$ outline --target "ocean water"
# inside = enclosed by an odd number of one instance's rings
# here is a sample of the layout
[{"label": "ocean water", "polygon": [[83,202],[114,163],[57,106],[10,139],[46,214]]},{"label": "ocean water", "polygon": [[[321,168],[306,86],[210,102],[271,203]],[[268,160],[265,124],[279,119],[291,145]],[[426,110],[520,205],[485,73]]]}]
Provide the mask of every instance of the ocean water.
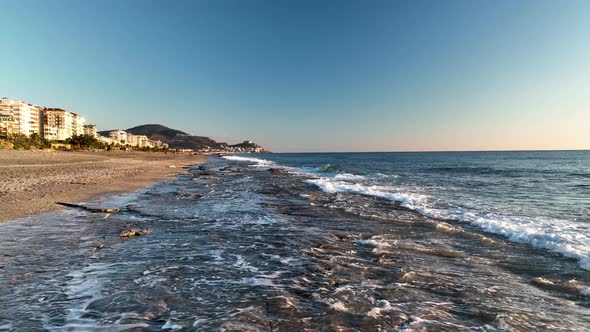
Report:
[{"label": "ocean water", "polygon": [[[159,183],[138,192],[87,203],[92,206],[121,208],[121,213],[108,215],[73,209],[32,216],[0,225],[0,331],[345,331],[590,331],[590,152],[516,152],[277,154],[212,157],[206,165],[194,166],[174,180]],[[120,239],[120,232],[133,228],[150,228],[151,235]]]},{"label": "ocean water", "polygon": [[[533,152],[464,152],[430,153],[389,153],[281,154],[265,156],[264,160],[252,160],[264,166],[272,162],[276,167],[291,166],[293,172],[310,175],[308,182],[329,193],[334,193],[371,196],[393,201],[424,216],[456,222],[467,222],[487,232],[503,235],[514,241],[556,251],[566,256],[578,259],[581,267],[590,271],[590,151],[537,151]],[[240,160],[247,157],[235,156],[229,159]],[[386,215],[389,211],[380,211],[376,213]]]}]

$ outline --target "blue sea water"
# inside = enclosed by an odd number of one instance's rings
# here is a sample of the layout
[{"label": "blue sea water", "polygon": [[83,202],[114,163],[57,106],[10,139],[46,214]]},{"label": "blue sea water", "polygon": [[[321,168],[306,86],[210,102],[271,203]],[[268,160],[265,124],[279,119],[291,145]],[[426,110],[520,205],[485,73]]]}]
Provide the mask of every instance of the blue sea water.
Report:
[{"label": "blue sea water", "polygon": [[[404,153],[324,153],[302,154],[270,154],[259,157],[261,165],[266,165],[269,160],[274,167],[289,166],[294,173],[304,173],[313,177],[307,181],[330,193],[372,196],[394,201],[425,216],[455,222],[465,222],[476,225],[485,231],[505,236],[514,241],[556,251],[566,256],[578,259],[582,268],[590,270],[590,151],[513,151],[509,152],[426,152]],[[237,160],[249,156],[227,158]]]},{"label": "blue sea water", "polygon": [[[85,203],[88,207],[117,208],[120,213],[105,214],[77,208],[36,215],[0,224],[0,331],[441,331],[590,331],[589,213],[590,152],[564,152],[357,153],[236,155],[210,158],[206,164],[189,166],[182,174],[138,191]],[[119,234],[132,229],[150,229],[147,235],[128,238]]]}]

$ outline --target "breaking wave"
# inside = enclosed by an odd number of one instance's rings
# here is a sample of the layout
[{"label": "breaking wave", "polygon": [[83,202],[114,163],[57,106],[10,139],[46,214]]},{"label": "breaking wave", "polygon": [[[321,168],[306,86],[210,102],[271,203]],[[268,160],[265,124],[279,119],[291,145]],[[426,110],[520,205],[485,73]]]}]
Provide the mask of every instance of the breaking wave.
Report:
[{"label": "breaking wave", "polygon": [[249,162],[254,163],[258,166],[270,166],[274,164],[274,162],[268,160],[251,157],[246,157],[230,155],[231,156],[223,156],[222,158],[233,161],[244,162]]},{"label": "breaking wave", "polygon": [[366,185],[359,183],[349,183],[327,178],[310,179],[306,181],[315,185],[325,192],[330,193],[349,193],[375,197],[396,202],[402,206],[417,212],[424,216],[437,219],[467,222],[480,228],[486,232],[503,236],[514,242],[528,244],[534,247],[551,250],[559,253],[566,257],[577,259],[583,269],[590,270],[590,238],[582,233],[579,225],[565,220],[557,220],[549,218],[498,215],[494,213],[481,211],[467,211],[460,209],[442,209],[434,207],[431,198],[427,195],[405,191],[396,191],[395,188],[375,185]]},{"label": "breaking wave", "polygon": [[[503,236],[513,242],[527,244],[538,248],[547,249],[577,260],[580,267],[586,270],[590,270],[590,235],[590,227],[584,231],[585,226],[575,222],[543,217],[518,216],[504,215],[493,212],[466,208],[442,208],[435,203],[444,201],[445,197],[432,197],[420,190],[392,186],[379,183],[378,179],[384,179],[383,174],[378,173],[364,176],[347,173],[326,173],[325,167],[315,168],[303,167],[299,168],[282,166],[268,160],[256,158],[233,156],[227,156],[226,159],[238,161],[253,162],[257,166],[269,166],[282,168],[290,172],[308,177],[305,181],[314,185],[323,191],[329,193],[347,193],[375,197],[395,202],[404,207],[430,218],[471,223],[486,232]],[[387,178],[396,178],[395,175]]]}]

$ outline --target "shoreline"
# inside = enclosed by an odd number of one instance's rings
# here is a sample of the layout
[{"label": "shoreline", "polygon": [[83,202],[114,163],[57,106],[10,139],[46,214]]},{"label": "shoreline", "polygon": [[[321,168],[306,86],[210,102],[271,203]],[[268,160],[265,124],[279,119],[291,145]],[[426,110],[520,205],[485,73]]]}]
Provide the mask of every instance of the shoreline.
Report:
[{"label": "shoreline", "polygon": [[59,201],[77,203],[92,200],[98,200],[111,195],[135,191],[163,180],[170,179],[184,172],[186,166],[206,162],[208,157],[201,155],[146,152],[124,152],[120,151],[102,152],[19,151],[0,151],[0,224],[31,215],[64,209],[54,202]]}]

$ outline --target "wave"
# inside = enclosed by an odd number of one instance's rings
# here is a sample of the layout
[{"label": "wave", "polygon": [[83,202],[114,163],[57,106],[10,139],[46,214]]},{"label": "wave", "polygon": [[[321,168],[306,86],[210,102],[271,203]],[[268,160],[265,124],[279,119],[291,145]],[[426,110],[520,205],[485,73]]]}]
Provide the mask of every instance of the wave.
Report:
[{"label": "wave", "polygon": [[478,227],[486,232],[503,236],[513,242],[528,244],[534,247],[546,249],[559,253],[566,257],[576,259],[580,267],[586,270],[590,270],[590,236],[584,235],[589,233],[581,230],[579,225],[569,221],[540,217],[510,216],[487,212],[433,209],[427,209],[425,215],[434,218],[467,222]]},{"label": "wave", "polygon": [[[227,156],[226,159],[232,160],[253,162],[258,166],[270,166],[282,168],[292,173],[309,177],[305,181],[314,185],[323,191],[329,193],[348,193],[380,198],[396,202],[401,206],[414,211],[426,217],[442,220],[465,222],[476,226],[485,232],[500,235],[514,242],[527,244],[537,248],[547,249],[577,260],[580,267],[586,270],[590,270],[590,235],[590,229],[584,230],[580,224],[571,221],[540,217],[518,216],[503,215],[492,212],[459,208],[440,208],[435,206],[436,199],[410,188],[402,188],[370,183],[372,179],[384,178],[382,174],[366,175],[366,176],[347,173],[326,174],[319,168],[303,167],[299,168],[282,166],[270,161],[262,159],[233,156]],[[398,176],[387,176],[392,179]]]},{"label": "wave", "polygon": [[348,173],[336,173],[337,169],[329,164],[327,164],[317,167],[292,167],[281,165],[269,160],[252,157],[248,157],[231,155],[221,157],[227,160],[243,162],[249,162],[255,164],[252,166],[265,167],[272,167],[285,170],[295,174],[314,177],[324,177],[342,181],[355,182],[370,179],[384,179],[386,178],[393,179],[398,177],[398,175],[377,173],[369,175],[359,175]]},{"label": "wave", "polygon": [[366,185],[359,183],[348,183],[341,181],[334,180],[326,178],[319,178],[305,181],[311,183],[317,186],[322,190],[329,193],[350,193],[376,197],[394,201],[405,207],[414,210],[416,210],[425,205],[426,196],[407,192],[393,192],[388,189],[388,187],[375,185]]},{"label": "wave", "polygon": [[581,267],[586,270],[590,270],[590,237],[583,234],[580,230],[578,224],[564,220],[558,220],[549,218],[499,215],[494,213],[481,211],[468,211],[460,209],[439,209],[432,206],[430,196],[406,191],[395,191],[395,188],[357,183],[353,184],[326,178],[318,178],[305,181],[315,185],[325,192],[332,193],[349,193],[375,197],[393,201],[424,216],[437,219],[466,222],[476,226],[486,232],[503,236],[514,242],[527,244],[534,247],[546,249],[562,254],[563,256],[576,259]]},{"label": "wave", "polygon": [[367,178],[364,176],[360,175],[356,175],[348,173],[342,173],[334,175],[334,179],[338,180],[347,181],[359,181],[364,180]]},{"label": "wave", "polygon": [[258,166],[270,166],[276,163],[273,162],[268,160],[251,157],[235,156],[231,155],[233,156],[223,156],[222,158],[233,161],[250,162],[254,163]]}]

